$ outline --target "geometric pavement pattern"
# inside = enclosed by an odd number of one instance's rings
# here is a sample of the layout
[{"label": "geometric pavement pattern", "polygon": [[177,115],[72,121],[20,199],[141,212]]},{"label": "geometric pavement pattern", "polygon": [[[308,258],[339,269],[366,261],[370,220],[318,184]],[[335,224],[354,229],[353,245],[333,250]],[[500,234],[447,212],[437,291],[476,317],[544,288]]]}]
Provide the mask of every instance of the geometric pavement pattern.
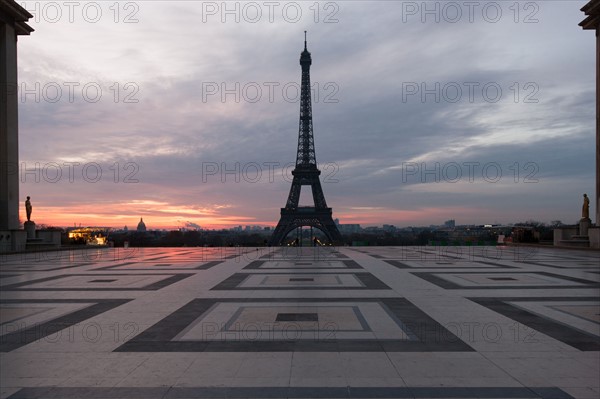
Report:
[{"label": "geometric pavement pattern", "polygon": [[0,398],[205,398],[228,397],[265,398],[572,398],[598,398],[600,394],[600,266],[598,252],[526,247],[471,247],[209,248],[106,248],[0,255]]}]

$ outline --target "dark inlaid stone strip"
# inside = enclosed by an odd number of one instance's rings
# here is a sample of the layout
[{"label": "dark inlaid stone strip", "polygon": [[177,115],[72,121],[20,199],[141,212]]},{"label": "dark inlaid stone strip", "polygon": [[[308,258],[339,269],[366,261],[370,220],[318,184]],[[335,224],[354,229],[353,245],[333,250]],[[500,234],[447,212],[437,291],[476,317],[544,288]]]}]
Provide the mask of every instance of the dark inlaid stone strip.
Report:
[{"label": "dark inlaid stone strip", "polygon": [[493,262],[487,261],[475,261],[475,263],[477,263],[494,266],[500,268],[518,269],[518,267],[514,266],[510,266],[500,263]]},{"label": "dark inlaid stone strip", "polygon": [[213,290],[227,290],[242,289],[237,287],[247,278],[252,274],[239,273],[235,273],[229,277],[219,283],[215,286],[210,289]]},{"label": "dark inlaid stone strip", "polygon": [[[543,266],[548,267],[565,269],[574,268],[574,267],[566,265],[553,264],[543,263],[545,262],[531,261],[523,261],[520,263],[523,263],[529,265]],[[564,263],[564,261],[558,261],[556,262],[560,262]]]},{"label": "dark inlaid stone strip", "polygon": [[[69,274],[68,276],[62,275],[54,276],[6,285],[1,287],[3,291],[133,291],[154,290],[158,290],[189,277],[194,274],[138,274],[118,274],[118,276],[170,276],[163,279],[142,287],[116,287],[112,288],[88,287],[84,287],[70,288],[66,287],[54,288],[26,288],[26,286],[38,283],[61,279],[66,277],[79,276],[85,276],[90,277],[90,275],[84,274]],[[95,274],[92,276],[115,276],[115,274],[108,274],[104,275],[100,274]]]},{"label": "dark inlaid stone strip", "polygon": [[353,260],[344,260],[343,263],[348,269],[363,269],[363,267],[355,261]]},{"label": "dark inlaid stone strip", "polygon": [[[270,298],[240,299],[231,298],[211,299],[198,298],[190,302],[117,348],[114,352],[285,352],[289,351],[308,352],[430,352],[438,351],[451,352],[474,352],[473,348],[404,298],[290,298],[274,299]],[[315,303],[324,301],[334,303],[348,303],[367,302],[380,303],[386,310],[392,319],[409,335],[409,339],[337,339],[334,334],[327,338],[313,339],[259,341],[255,340],[219,340],[173,341],[174,338],[195,321],[206,314],[214,306],[220,303],[242,303],[246,302],[270,304],[283,303]]]},{"label": "dark inlaid stone strip", "polygon": [[[334,286],[318,285],[306,286],[294,285],[275,287],[258,286],[248,287],[239,287],[252,274],[244,273],[236,273],[214,286],[211,290],[296,290],[313,290],[317,289],[336,290],[351,290],[370,289],[374,290],[387,289],[392,289],[376,277],[370,273],[345,273],[354,276],[364,285],[359,287],[347,286]],[[290,274],[288,273],[271,273],[266,275]],[[320,273],[320,275],[329,275],[336,274],[338,273]]]},{"label": "dark inlaid stone strip", "polygon": [[546,276],[567,281],[575,282],[581,284],[580,286],[566,285],[557,285],[553,284],[541,285],[500,285],[496,286],[488,285],[463,286],[451,281],[445,279],[439,275],[452,274],[500,274],[503,272],[469,271],[463,272],[410,272],[414,275],[440,287],[446,289],[480,290],[483,289],[519,289],[523,290],[534,289],[565,289],[588,288],[600,288],[600,283],[590,280],[561,275],[545,272],[517,271],[507,271],[508,274],[526,274]]},{"label": "dark inlaid stone strip", "polygon": [[383,261],[395,267],[400,269],[404,269],[411,268],[410,266],[406,265],[406,264],[396,260],[385,260]]},{"label": "dark inlaid stone strip", "polygon": [[11,272],[46,272],[60,270],[67,269],[91,265],[94,263],[77,263],[72,265],[43,269],[37,268],[35,267],[39,265],[32,265],[30,270],[26,270],[19,268],[15,269],[11,269],[7,268],[2,271]]},{"label": "dark inlaid stone strip", "polygon": [[205,263],[195,268],[195,269],[202,270],[207,270],[224,262],[222,261],[212,261]]},{"label": "dark inlaid stone strip", "polygon": [[[242,269],[275,269],[280,270],[285,268],[278,267],[264,268],[262,267],[266,261],[253,261]],[[342,260],[341,262],[349,269],[363,269],[363,267],[354,260]],[[327,269],[327,267],[319,267],[315,265],[315,262],[299,262],[295,264],[298,265],[305,266],[312,265],[316,266],[311,268],[307,267],[303,267],[302,270],[311,269],[317,269],[321,270],[323,269]],[[331,260],[323,259],[324,263]],[[289,269],[293,269],[294,267],[290,265]]]},{"label": "dark inlaid stone strip", "polygon": [[318,313],[278,313],[275,322],[301,322],[305,321],[314,322],[319,322]]},{"label": "dark inlaid stone strip", "polygon": [[49,299],[47,300],[3,300],[2,304],[15,303],[85,303],[96,302],[95,304],[41,324],[36,324],[29,328],[3,335],[0,339],[0,352],[9,352],[35,341],[56,333],[61,330],[82,322],[90,318],[110,310],[130,301],[130,299],[91,299],[71,300]]},{"label": "dark inlaid stone strip", "polygon": [[364,289],[391,289],[391,288],[371,273],[355,273],[355,275],[364,285]]},{"label": "dark inlaid stone strip", "polygon": [[[258,269],[266,262],[264,261],[253,261],[243,268],[245,269]],[[260,258],[264,258],[264,255],[263,257]]]},{"label": "dark inlaid stone strip", "polygon": [[0,274],[0,279],[7,278],[16,277],[22,275],[20,274]]},{"label": "dark inlaid stone strip", "polygon": [[[146,266],[130,268],[126,268],[120,269],[121,267],[137,263],[135,262],[129,262],[121,264],[99,268],[94,270],[105,270],[118,269],[118,271],[135,271],[137,270],[142,271]],[[157,264],[152,267],[153,270],[190,270],[190,268],[177,267],[172,264]],[[219,264],[223,263],[223,261],[210,261],[202,263],[199,266],[192,268],[198,270],[206,270],[211,268]]]},{"label": "dark inlaid stone strip", "polygon": [[557,301],[561,302],[580,301],[593,301],[598,302],[600,298],[567,298],[563,297],[541,298],[532,297],[534,298],[467,298],[472,301],[551,337],[582,351],[600,351],[600,337],[587,333],[569,326],[516,307],[506,302],[548,302]]},{"label": "dark inlaid stone strip", "polygon": [[390,387],[349,387],[138,387],[46,387],[24,388],[7,398],[12,399],[79,399],[83,398],[94,399],[178,399],[185,398],[189,399],[214,398],[251,398],[259,399],[272,398],[316,398],[320,399],[329,398],[333,399],[376,398],[464,398],[515,399],[519,398],[528,399],[572,399],[574,398],[559,388],[551,387]]}]

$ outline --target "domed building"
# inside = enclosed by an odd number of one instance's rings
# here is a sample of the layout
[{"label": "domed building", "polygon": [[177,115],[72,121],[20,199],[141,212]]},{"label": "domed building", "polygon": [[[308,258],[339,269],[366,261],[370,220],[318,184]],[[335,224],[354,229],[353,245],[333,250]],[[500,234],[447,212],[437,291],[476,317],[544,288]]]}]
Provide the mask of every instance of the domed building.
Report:
[{"label": "domed building", "polygon": [[147,230],[145,223],[143,222],[143,218],[140,218],[140,221],[137,226],[137,232],[146,232]]}]

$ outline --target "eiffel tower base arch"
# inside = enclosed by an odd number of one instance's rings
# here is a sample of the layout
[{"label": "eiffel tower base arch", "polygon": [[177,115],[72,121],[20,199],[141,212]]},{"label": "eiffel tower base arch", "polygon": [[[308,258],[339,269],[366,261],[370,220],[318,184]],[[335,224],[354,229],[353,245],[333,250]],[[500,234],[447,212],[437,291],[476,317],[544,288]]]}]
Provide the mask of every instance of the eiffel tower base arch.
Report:
[{"label": "eiffel tower base arch", "polygon": [[338,245],[342,244],[342,237],[332,217],[332,208],[318,210],[312,207],[299,207],[295,210],[289,210],[285,208],[281,208],[281,217],[269,243],[272,246],[279,246],[283,244],[287,235],[294,230],[300,227],[312,227],[318,229],[323,232],[332,245]]}]

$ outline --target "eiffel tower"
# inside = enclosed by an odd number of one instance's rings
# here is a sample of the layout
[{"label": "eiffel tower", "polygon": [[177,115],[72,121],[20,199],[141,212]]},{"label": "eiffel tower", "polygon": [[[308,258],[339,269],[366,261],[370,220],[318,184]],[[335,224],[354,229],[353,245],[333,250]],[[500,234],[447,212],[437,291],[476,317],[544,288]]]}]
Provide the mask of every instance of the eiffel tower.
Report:
[{"label": "eiffel tower", "polygon": [[[292,172],[293,178],[292,184],[285,208],[281,208],[281,217],[270,241],[270,245],[276,246],[281,245],[288,234],[298,227],[309,226],[319,229],[326,235],[330,243],[341,243],[342,239],[338,229],[332,218],[332,208],[328,208],[319,178],[320,172],[317,167],[314,144],[310,84],[310,66],[312,62],[311,55],[307,49],[306,34],[305,30],[304,50],[301,54],[300,63],[302,71],[301,92],[298,144],[296,166]],[[302,186],[311,186],[314,206],[299,206],[300,193]]]}]

